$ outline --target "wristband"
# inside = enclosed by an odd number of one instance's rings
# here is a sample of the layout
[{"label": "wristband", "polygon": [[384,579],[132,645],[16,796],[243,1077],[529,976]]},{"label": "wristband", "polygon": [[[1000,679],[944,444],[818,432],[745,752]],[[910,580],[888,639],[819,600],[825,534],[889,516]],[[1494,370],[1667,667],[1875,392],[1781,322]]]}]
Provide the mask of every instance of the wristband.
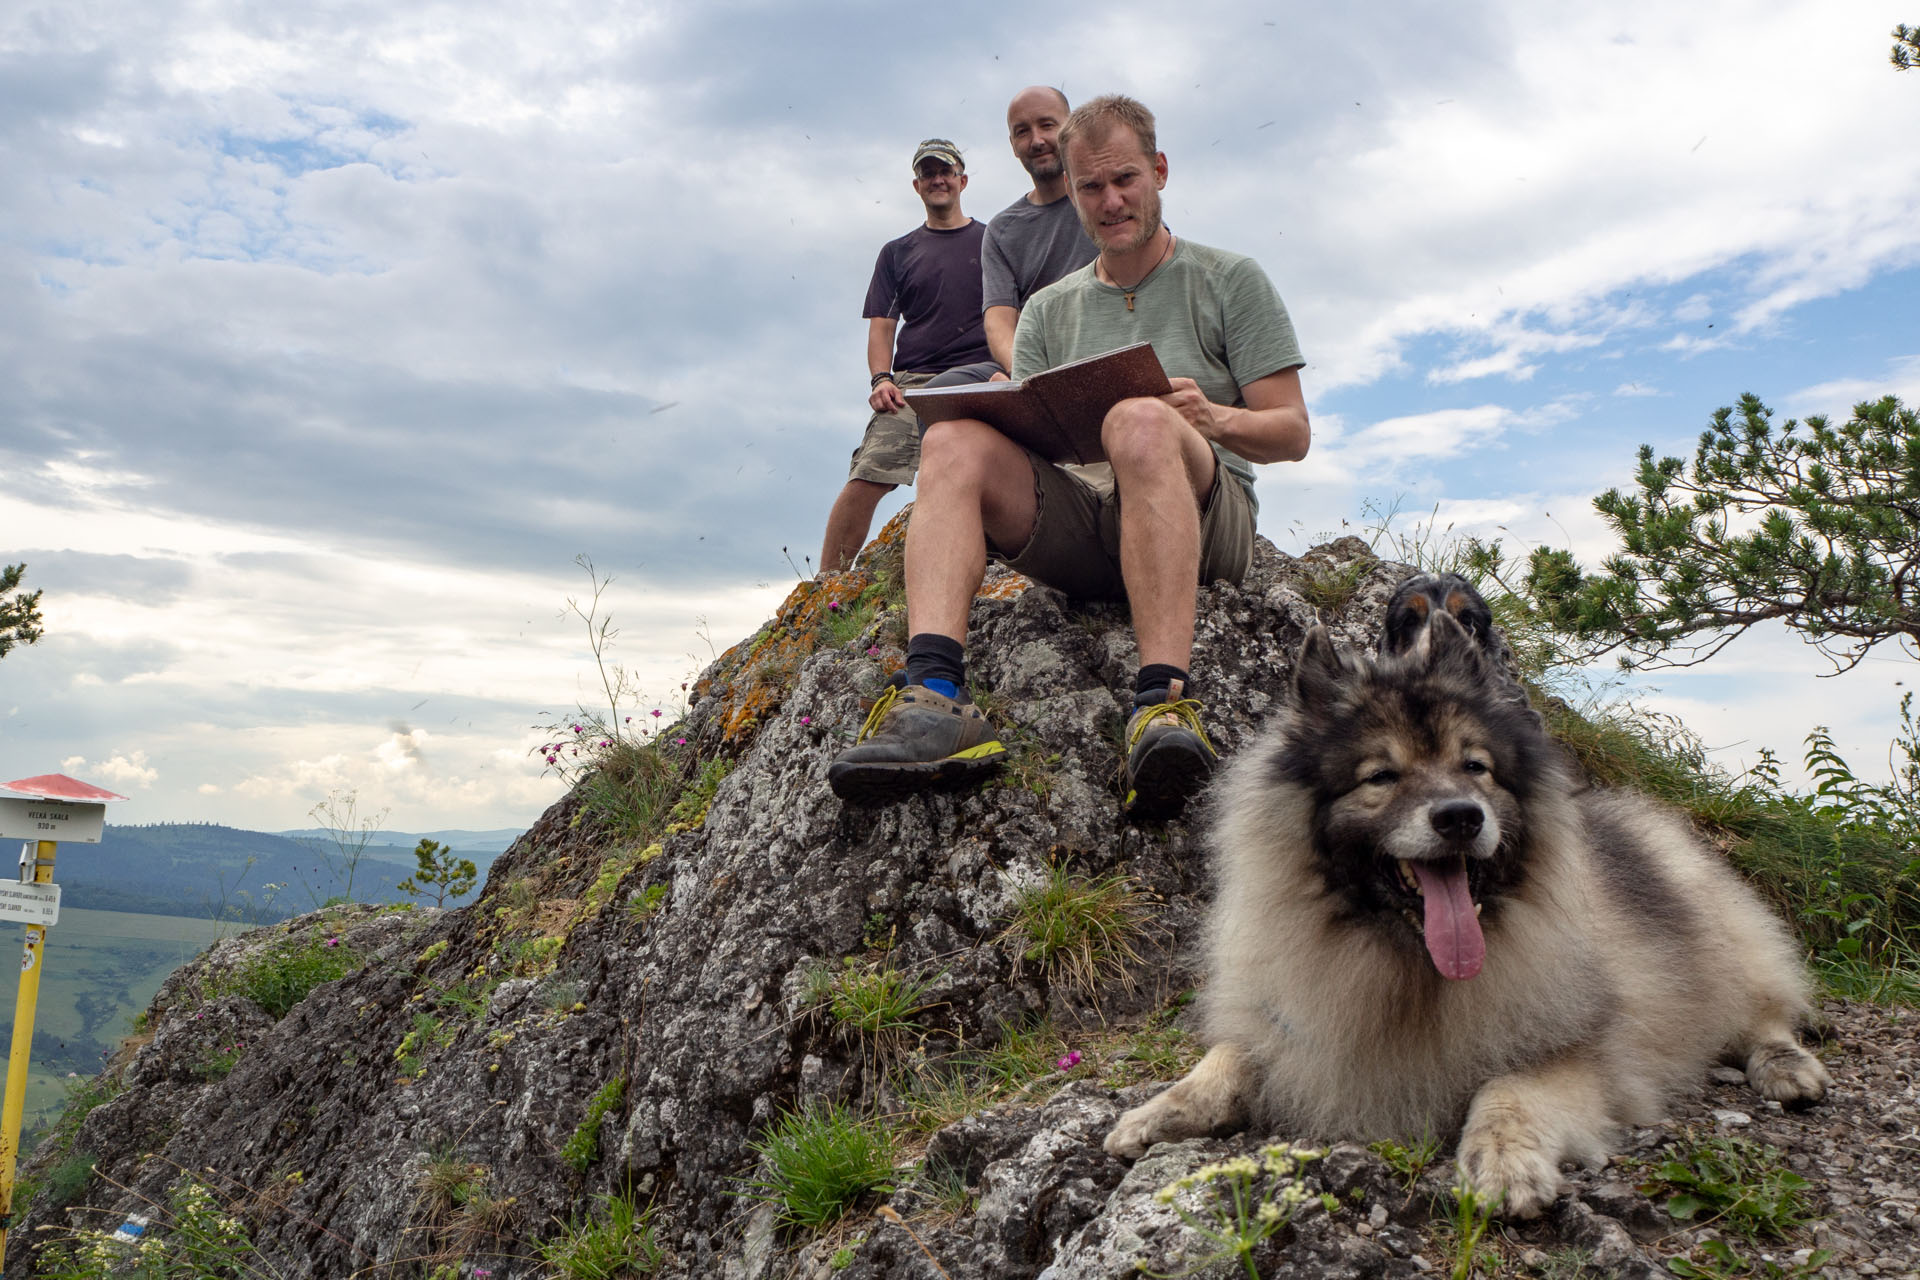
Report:
[{"label": "wristband", "polygon": [[870,389],[876,389],[882,381],[893,381],[895,375],[890,371],[883,371],[879,373],[873,374],[870,380]]}]

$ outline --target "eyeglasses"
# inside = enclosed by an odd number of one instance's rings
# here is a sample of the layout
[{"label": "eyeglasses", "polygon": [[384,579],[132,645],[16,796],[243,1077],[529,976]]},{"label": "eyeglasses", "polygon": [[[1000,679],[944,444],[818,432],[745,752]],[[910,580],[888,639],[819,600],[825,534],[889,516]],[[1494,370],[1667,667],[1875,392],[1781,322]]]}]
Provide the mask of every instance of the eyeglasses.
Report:
[{"label": "eyeglasses", "polygon": [[917,171],[917,176],[922,180],[940,176],[949,177],[956,176],[960,172],[951,165],[943,163],[924,163]]}]

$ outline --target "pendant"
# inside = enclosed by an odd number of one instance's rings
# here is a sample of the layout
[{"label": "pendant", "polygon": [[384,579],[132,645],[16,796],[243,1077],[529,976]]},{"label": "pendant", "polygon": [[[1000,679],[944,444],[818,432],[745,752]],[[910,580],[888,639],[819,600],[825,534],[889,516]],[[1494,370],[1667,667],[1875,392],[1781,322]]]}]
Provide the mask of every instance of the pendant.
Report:
[{"label": "pendant", "polygon": [[1131,313],[1134,309],[1134,292],[1125,290],[1123,294],[1127,310]]}]

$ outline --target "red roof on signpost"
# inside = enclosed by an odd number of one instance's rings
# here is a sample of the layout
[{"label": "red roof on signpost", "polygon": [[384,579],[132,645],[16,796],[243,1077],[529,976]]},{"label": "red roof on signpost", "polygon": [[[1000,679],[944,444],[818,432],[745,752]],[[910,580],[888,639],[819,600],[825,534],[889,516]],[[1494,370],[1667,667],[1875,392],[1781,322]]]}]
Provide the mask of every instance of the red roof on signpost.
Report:
[{"label": "red roof on signpost", "polygon": [[93,803],[126,800],[126,797],[61,774],[50,774],[0,783],[0,796],[9,795],[39,800]]}]

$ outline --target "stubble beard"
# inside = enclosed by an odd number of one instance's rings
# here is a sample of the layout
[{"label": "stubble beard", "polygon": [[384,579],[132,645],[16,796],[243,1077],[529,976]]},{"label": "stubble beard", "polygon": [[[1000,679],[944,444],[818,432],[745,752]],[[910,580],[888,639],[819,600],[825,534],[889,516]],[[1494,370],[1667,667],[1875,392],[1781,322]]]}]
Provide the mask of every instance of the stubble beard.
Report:
[{"label": "stubble beard", "polygon": [[1103,238],[1099,224],[1087,225],[1083,217],[1083,225],[1092,239],[1102,246],[1102,256],[1122,256],[1139,251],[1152,241],[1162,228],[1161,205],[1159,194],[1156,190],[1152,195],[1151,203],[1140,211],[1136,224],[1137,230],[1125,243],[1113,244]]},{"label": "stubble beard", "polygon": [[1057,148],[1053,153],[1038,157],[1030,157],[1022,161],[1023,167],[1036,182],[1044,182],[1060,178],[1065,172],[1064,162]]}]

